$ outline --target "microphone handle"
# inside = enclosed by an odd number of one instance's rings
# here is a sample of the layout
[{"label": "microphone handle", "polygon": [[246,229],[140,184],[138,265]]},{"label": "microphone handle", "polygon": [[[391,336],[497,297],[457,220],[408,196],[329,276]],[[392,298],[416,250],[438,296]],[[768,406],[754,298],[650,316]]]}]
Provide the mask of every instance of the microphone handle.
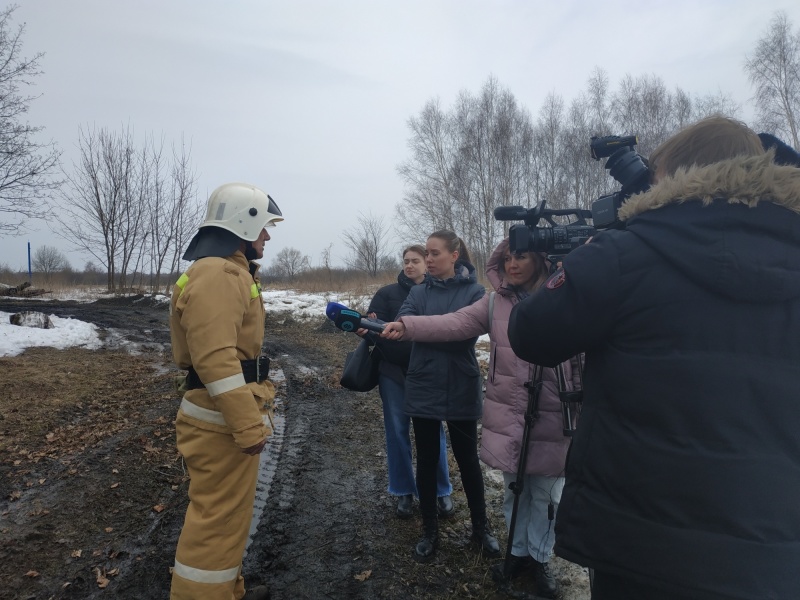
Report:
[{"label": "microphone handle", "polygon": [[360,326],[373,332],[382,333],[384,329],[384,324],[369,319],[363,318],[360,321]]}]

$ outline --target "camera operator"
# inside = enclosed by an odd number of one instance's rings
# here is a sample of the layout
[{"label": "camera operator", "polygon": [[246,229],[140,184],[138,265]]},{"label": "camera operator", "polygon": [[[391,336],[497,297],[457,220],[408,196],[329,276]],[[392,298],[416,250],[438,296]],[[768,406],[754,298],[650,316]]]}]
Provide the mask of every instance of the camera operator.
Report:
[{"label": "camera operator", "polygon": [[566,479],[556,530],[556,555],[595,570],[592,599],[795,599],[800,592],[800,407],[800,168],[775,164],[773,151],[765,152],[758,136],[739,121],[714,116],[685,128],[656,149],[649,160],[654,174],[650,191],[630,197],[619,210],[626,229],[603,231],[588,244],[567,255],[560,270],[512,312],[508,333],[513,350],[525,360],[552,366],[580,352],[586,352],[585,388],[582,415],[567,462]]}]

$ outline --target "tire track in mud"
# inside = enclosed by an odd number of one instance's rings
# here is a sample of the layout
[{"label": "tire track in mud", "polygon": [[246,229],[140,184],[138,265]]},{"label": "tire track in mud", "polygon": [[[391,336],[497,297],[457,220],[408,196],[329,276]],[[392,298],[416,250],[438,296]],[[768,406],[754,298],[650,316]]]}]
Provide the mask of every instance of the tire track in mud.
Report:
[{"label": "tire track in mud", "polygon": [[[382,458],[368,458],[364,453],[382,443],[383,431],[379,422],[366,430],[353,411],[365,406],[367,399],[355,399],[352,393],[329,385],[331,367],[311,363],[308,356],[299,353],[277,358],[286,376],[282,403],[286,418],[282,447],[278,459],[277,474],[272,484],[263,515],[244,562],[244,573],[249,585],[266,582],[275,598],[343,598],[376,597],[372,594],[360,595],[371,588],[371,582],[360,583],[355,576],[369,569],[371,527],[366,533],[362,525],[364,505],[380,495]],[[376,406],[373,399],[369,404],[372,411]]]},{"label": "tire track in mud", "polygon": [[[266,447],[260,456],[253,516],[248,539],[245,550],[245,557],[257,531],[269,497],[272,482],[277,470],[277,464],[283,450],[285,439],[284,435],[286,418],[283,414],[283,398],[277,392],[273,402],[274,409],[273,424],[273,432]],[[277,390],[284,387],[285,377],[282,368],[271,368],[269,375],[269,379],[275,386]]]}]

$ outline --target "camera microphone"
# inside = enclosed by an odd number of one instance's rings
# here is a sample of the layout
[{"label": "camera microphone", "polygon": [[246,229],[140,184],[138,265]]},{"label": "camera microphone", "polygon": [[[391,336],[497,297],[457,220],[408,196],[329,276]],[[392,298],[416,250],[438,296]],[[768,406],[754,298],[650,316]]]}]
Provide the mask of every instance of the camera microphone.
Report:
[{"label": "camera microphone", "polygon": [[359,313],[337,302],[329,302],[325,311],[326,315],[334,324],[338,328],[347,332],[354,332],[360,328],[379,333],[383,332],[385,324],[365,318]]},{"label": "camera microphone", "polygon": [[525,220],[530,210],[520,206],[497,206],[494,210],[494,219],[502,221]]}]

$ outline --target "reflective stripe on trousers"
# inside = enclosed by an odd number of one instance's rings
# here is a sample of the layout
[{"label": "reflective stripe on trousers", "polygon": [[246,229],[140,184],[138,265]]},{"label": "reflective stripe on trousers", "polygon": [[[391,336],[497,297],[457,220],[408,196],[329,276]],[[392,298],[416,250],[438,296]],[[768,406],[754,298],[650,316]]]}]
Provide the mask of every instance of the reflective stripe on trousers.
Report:
[{"label": "reflective stripe on trousers", "polygon": [[174,572],[183,578],[193,582],[204,583],[224,583],[235,580],[238,576],[239,570],[239,566],[226,570],[216,571],[197,569],[183,564],[175,559]]}]

